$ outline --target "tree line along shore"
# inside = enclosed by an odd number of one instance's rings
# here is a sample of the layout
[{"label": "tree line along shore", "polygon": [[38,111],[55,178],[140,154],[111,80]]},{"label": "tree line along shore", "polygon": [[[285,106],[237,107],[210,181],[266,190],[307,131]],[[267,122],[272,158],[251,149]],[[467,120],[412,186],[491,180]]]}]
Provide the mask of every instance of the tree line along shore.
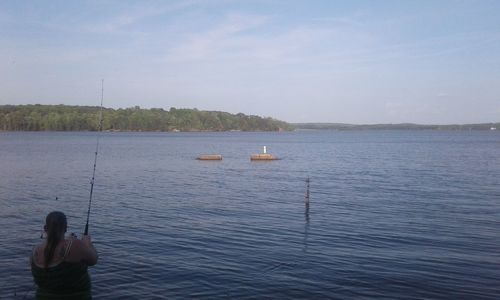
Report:
[{"label": "tree line along shore", "polygon": [[[136,107],[121,109],[103,108],[103,130],[110,131],[279,131],[302,130],[495,130],[500,129],[500,122],[494,123],[466,124],[438,125],[423,125],[410,123],[361,125],[338,123],[289,123],[271,118],[251,115],[246,115],[242,113],[234,114],[218,111],[200,111],[196,109],[185,109],[171,108],[167,110],[160,108],[145,109],[135,106]],[[98,118],[100,107],[94,106],[46,105],[36,104],[34,105],[0,105],[0,131],[98,131]]]},{"label": "tree line along shore", "polygon": [[293,126],[298,129],[307,130],[495,130],[500,129],[500,122],[495,123],[462,124],[436,125],[426,125],[409,123],[389,124],[381,124],[359,125],[339,123],[294,123]]},{"label": "tree line along shore", "polygon": [[[196,109],[180,109],[171,107],[168,111],[160,108],[144,109],[136,107],[121,109],[103,108],[103,130],[110,131],[279,131],[295,129],[292,125],[276,119],[244,114],[243,113],[233,114],[217,111],[200,111]],[[98,118],[100,107],[92,106],[46,105],[0,105],[0,130],[7,131],[94,131],[98,130]]]}]

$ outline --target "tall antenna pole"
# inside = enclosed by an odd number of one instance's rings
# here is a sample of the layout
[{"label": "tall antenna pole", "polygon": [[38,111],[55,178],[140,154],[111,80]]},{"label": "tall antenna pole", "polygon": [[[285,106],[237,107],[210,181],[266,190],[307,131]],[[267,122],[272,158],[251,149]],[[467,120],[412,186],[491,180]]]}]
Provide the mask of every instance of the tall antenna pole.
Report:
[{"label": "tall antenna pole", "polygon": [[102,132],[102,126],[103,120],[102,116],[103,108],[103,93],[104,89],[103,87],[104,83],[104,79],[102,79],[101,84],[101,101],[99,115],[99,121],[96,146],[94,161],[92,178],[90,182],[91,185],[89,202],[88,207],[87,218],[84,233],[84,235],[88,235],[89,220],[92,200],[95,177],[96,166],[98,153],[99,145],[100,132]]}]

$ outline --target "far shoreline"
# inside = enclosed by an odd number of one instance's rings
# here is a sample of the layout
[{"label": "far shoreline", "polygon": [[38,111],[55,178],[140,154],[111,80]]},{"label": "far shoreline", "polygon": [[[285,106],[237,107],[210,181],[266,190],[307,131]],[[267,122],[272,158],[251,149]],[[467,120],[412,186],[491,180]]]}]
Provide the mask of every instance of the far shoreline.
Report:
[{"label": "far shoreline", "polygon": [[[184,131],[180,130],[174,131],[150,130],[103,130],[102,133],[173,133],[171,134],[180,133],[273,133],[296,132],[324,132],[333,131],[337,132],[386,131],[437,131],[435,132],[444,131],[459,131],[464,132],[471,131],[494,132],[500,132],[497,128],[493,127],[488,128],[480,127],[468,127],[462,126],[458,128],[452,125],[440,125],[436,128],[380,128],[362,125],[356,125],[349,128],[297,128],[293,130],[288,130],[282,131],[276,130],[268,131],[258,130],[254,131],[242,130],[231,130],[223,131],[219,130],[215,131],[207,130],[192,130]],[[0,129],[0,133],[13,133],[17,132],[36,133],[52,133],[57,132],[61,133],[65,132],[72,133],[97,133],[100,131],[84,130],[4,130]]]}]

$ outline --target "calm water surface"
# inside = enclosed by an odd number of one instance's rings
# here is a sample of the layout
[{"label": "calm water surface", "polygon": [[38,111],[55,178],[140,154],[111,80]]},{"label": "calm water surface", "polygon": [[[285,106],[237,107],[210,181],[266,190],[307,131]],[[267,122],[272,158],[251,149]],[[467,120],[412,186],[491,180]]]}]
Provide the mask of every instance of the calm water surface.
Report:
[{"label": "calm water surface", "polygon": [[[285,133],[103,133],[98,161],[90,231],[100,255],[99,264],[90,269],[94,299],[136,298],[141,299],[211,298],[216,299],[306,299],[500,299],[500,132],[374,131],[335,132],[329,131]],[[54,209],[68,214],[69,232],[82,233],[84,227],[96,137],[95,133],[3,133],[0,137],[0,299],[31,299],[35,293],[28,263],[31,247],[38,242],[45,215]],[[268,162],[249,162],[250,154],[260,152],[263,145],[283,160]],[[195,157],[203,153],[222,153],[225,160],[217,162],[195,161]],[[307,214],[304,206],[305,180],[311,177],[311,206]]]}]

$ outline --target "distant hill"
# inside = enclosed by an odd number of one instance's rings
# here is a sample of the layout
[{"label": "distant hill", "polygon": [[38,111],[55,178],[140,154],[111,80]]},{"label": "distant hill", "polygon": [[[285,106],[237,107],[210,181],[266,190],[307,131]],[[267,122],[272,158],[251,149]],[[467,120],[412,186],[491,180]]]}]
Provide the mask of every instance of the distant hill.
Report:
[{"label": "distant hill", "polygon": [[297,129],[322,130],[489,130],[493,128],[500,130],[500,123],[465,124],[443,125],[422,125],[409,123],[391,124],[358,125],[338,123],[293,123],[292,125]]},{"label": "distant hill", "polygon": [[[196,109],[182,109],[172,108],[168,111],[160,108],[142,109],[138,106],[131,108],[121,109],[103,108],[103,130],[120,131],[243,131],[269,131],[292,130],[293,126],[285,122],[271,118],[267,118],[239,113],[235,114],[217,111],[200,111]],[[98,119],[99,107],[91,106],[45,105],[0,105],[0,130],[9,131],[94,131],[98,129]]]}]

